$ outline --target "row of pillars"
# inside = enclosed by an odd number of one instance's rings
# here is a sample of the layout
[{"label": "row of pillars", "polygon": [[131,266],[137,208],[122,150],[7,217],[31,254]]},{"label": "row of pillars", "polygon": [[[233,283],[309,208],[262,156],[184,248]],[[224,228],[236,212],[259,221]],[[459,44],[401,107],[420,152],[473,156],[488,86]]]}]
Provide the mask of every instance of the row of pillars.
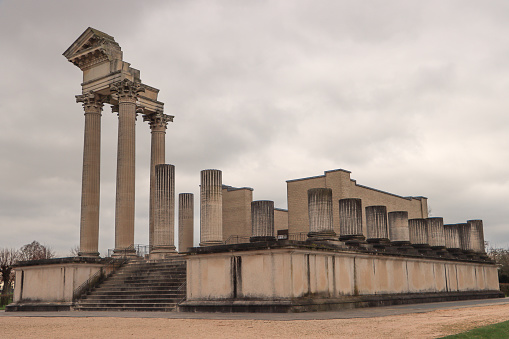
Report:
[{"label": "row of pillars", "polygon": [[342,199],[338,200],[339,208],[339,215],[340,235],[336,235],[333,229],[332,192],[331,188],[313,188],[308,191],[308,207],[310,231],[308,235],[310,238],[328,240],[340,240],[353,244],[365,241],[376,244],[410,244],[415,247],[437,249],[461,250],[465,252],[480,253],[485,253],[482,220],[470,220],[465,223],[444,225],[443,218],[439,217],[408,219],[408,211],[395,211],[387,213],[387,206],[365,206],[366,222],[366,236],[364,236],[362,224],[362,200],[355,198]]},{"label": "row of pillars", "polygon": [[[118,101],[118,105],[112,106],[112,111],[118,115],[117,173],[116,178],[115,231],[115,253],[134,252],[135,186],[135,123],[138,112],[137,103],[139,93],[144,91],[144,87],[139,83],[125,79],[110,85],[110,92],[116,94]],[[76,96],[76,101],[83,104],[85,115],[81,210],[80,233],[80,256],[98,256],[100,189],[101,119],[101,114],[104,103],[110,102],[109,97],[92,91]],[[149,121],[152,137],[150,191],[150,239],[152,240],[153,226],[154,168],[156,164],[164,163],[165,151],[165,134],[167,123],[174,117],[158,112],[148,115],[144,115],[144,120]]]}]

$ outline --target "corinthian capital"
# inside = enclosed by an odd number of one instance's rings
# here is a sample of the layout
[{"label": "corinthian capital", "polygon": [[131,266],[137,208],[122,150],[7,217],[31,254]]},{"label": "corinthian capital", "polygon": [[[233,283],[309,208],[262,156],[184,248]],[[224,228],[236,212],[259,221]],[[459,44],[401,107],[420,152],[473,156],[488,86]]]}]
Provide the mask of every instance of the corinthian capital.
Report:
[{"label": "corinthian capital", "polygon": [[122,80],[114,83],[110,85],[110,91],[117,94],[120,101],[121,100],[131,101],[135,102],[137,100],[137,96],[139,92],[145,92],[145,88],[142,84],[138,82],[134,82],[127,79]]},{"label": "corinthian capital", "polygon": [[82,103],[85,110],[85,112],[94,111],[100,112],[102,110],[103,104],[106,99],[106,97],[93,92],[94,91],[90,91],[87,93],[85,93],[81,95],[76,95],[76,102],[78,103]]},{"label": "corinthian capital", "polygon": [[163,130],[167,128],[167,123],[173,121],[174,116],[164,114],[161,110],[151,114],[144,114],[143,116],[143,120],[149,122],[149,127],[150,125],[151,130],[157,129],[161,129]]}]

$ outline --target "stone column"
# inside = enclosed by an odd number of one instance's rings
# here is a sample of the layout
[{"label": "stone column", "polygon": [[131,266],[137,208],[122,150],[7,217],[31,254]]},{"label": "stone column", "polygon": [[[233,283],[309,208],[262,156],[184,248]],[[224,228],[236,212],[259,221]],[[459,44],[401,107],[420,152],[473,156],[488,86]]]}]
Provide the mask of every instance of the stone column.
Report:
[{"label": "stone column", "polygon": [[388,240],[387,210],[385,206],[366,206],[366,212],[367,240],[369,242],[387,242]]},{"label": "stone column", "polygon": [[155,189],[154,206],[154,220],[153,249],[151,254],[161,255],[162,254],[175,253],[174,238],[174,206],[175,184],[175,170],[174,165],[164,164],[159,164],[155,166]]},{"label": "stone column", "polygon": [[154,213],[155,185],[155,167],[156,165],[165,163],[165,136],[168,122],[172,120],[173,116],[166,115],[161,112],[157,112],[149,115],[147,114],[143,116],[144,121],[148,121],[151,131],[151,152],[150,175],[150,184],[149,207],[149,244],[151,248],[154,244]]},{"label": "stone column", "polygon": [[81,210],[80,233],[80,241],[79,256],[90,256],[95,257],[99,256],[98,247],[99,221],[100,195],[100,164],[101,142],[101,114],[104,97],[91,92],[85,94],[76,96],[76,101],[83,103],[85,114],[84,143],[83,160],[82,185]]},{"label": "stone column", "polygon": [[194,224],[194,195],[191,193],[180,193],[179,196],[179,252],[186,252],[188,248],[193,247],[193,238],[194,234],[193,230]]},{"label": "stone column", "polygon": [[308,190],[308,212],[310,229],[309,230],[308,237],[321,240],[335,240],[336,234],[333,229],[332,195],[332,189],[328,188],[313,188]]},{"label": "stone column", "polygon": [[467,253],[471,253],[474,252],[474,248],[472,240],[472,236],[471,231],[472,225],[467,223],[461,223],[457,225],[459,233],[461,250]]},{"label": "stone column", "polygon": [[140,84],[125,79],[110,86],[111,92],[116,93],[118,97],[118,115],[119,119],[118,130],[116,193],[115,228],[115,252],[123,254],[130,253],[134,253],[134,248],[130,248],[134,243],[135,194],[135,132],[136,110],[137,93],[143,90]]},{"label": "stone column", "polygon": [[445,240],[445,245],[447,249],[454,252],[460,250],[461,248],[459,233],[458,225],[454,224],[446,224],[445,226],[444,224]]},{"label": "stone column", "polygon": [[431,217],[426,219],[427,224],[428,236],[428,243],[432,248],[437,249],[441,249],[445,248],[445,235],[443,223],[443,218],[439,217]]},{"label": "stone column", "polygon": [[275,241],[274,230],[274,202],[266,200],[260,200],[251,202],[252,230],[250,240],[250,242],[269,241]]},{"label": "stone column", "polygon": [[362,220],[362,203],[361,199],[353,198],[349,198],[345,199],[339,199],[339,213],[340,231],[340,235],[339,240],[345,241],[352,240],[364,241],[365,237],[363,233]]},{"label": "stone column", "polygon": [[415,219],[409,219],[409,235],[410,243],[416,247],[429,247],[428,236],[428,232],[426,219],[420,218]]},{"label": "stone column", "polygon": [[219,170],[213,169],[201,170],[200,203],[200,246],[206,246],[219,245],[223,244],[222,227],[222,172]]},{"label": "stone column", "polygon": [[389,233],[389,238],[391,242],[398,243],[410,243],[409,234],[408,215],[408,211],[394,211],[388,213]]},{"label": "stone column", "polygon": [[482,220],[468,220],[467,222],[470,226],[472,247],[473,247],[474,252],[481,253],[485,253],[484,235],[483,228],[483,224]]}]

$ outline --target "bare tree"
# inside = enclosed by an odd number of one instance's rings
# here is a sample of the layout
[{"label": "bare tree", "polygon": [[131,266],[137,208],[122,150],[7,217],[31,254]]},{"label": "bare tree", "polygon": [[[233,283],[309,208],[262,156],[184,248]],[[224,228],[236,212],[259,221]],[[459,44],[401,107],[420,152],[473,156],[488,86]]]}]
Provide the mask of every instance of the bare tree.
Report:
[{"label": "bare tree", "polygon": [[3,284],[2,290],[1,290],[0,294],[4,294],[8,292],[12,287],[12,283],[14,279],[14,274],[12,265],[18,260],[18,252],[13,249],[8,249],[0,249],[0,272],[1,280],[0,280]]},{"label": "bare tree", "polygon": [[80,247],[77,245],[75,246],[70,249],[70,253],[72,257],[76,257],[78,256],[80,251]]},{"label": "bare tree", "polygon": [[37,260],[44,259],[49,259],[55,257],[55,253],[51,249],[50,247],[43,245],[36,241],[33,241],[32,243],[22,246],[19,251],[19,261]]}]

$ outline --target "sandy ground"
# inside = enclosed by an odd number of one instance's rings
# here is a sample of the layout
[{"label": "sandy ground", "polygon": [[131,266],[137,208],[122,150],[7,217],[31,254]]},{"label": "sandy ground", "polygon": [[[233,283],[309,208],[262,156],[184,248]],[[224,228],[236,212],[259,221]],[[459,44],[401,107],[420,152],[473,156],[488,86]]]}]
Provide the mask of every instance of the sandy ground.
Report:
[{"label": "sandy ground", "polygon": [[440,310],[430,312],[370,318],[344,319],[272,321],[262,320],[213,320],[191,319],[133,318],[93,317],[0,317],[0,332],[3,338],[165,338],[169,337],[182,338],[296,338],[434,338],[465,331],[477,327],[509,320],[509,304],[502,305]]}]

